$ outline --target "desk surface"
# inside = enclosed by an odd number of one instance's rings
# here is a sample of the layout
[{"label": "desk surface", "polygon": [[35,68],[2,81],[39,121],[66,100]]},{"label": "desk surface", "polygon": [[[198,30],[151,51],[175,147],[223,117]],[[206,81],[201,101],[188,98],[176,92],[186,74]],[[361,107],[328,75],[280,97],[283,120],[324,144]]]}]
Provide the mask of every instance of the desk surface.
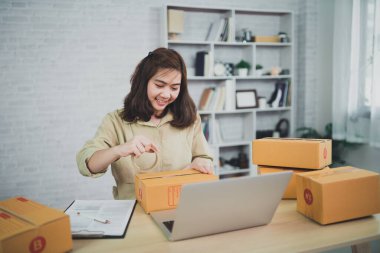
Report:
[{"label": "desk surface", "polygon": [[296,201],[292,200],[283,200],[280,204],[271,223],[265,226],[252,228],[174,242],[169,242],[150,216],[145,214],[141,207],[137,205],[126,235],[124,239],[110,239],[74,240],[74,252],[80,252],[190,252],[229,252],[318,252],[367,242],[380,239],[380,214],[347,222],[344,222],[323,226],[305,217],[296,211]]}]

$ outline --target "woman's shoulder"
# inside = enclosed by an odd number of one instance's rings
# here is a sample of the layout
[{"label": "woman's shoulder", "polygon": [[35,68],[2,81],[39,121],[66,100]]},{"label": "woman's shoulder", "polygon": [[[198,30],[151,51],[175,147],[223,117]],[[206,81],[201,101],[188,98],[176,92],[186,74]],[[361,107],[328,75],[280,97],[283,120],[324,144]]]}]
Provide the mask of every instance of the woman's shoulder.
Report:
[{"label": "woman's shoulder", "polygon": [[122,119],[121,114],[123,110],[124,109],[117,109],[115,110],[110,112],[105,115],[104,120],[108,121],[121,123],[125,123],[126,122]]}]

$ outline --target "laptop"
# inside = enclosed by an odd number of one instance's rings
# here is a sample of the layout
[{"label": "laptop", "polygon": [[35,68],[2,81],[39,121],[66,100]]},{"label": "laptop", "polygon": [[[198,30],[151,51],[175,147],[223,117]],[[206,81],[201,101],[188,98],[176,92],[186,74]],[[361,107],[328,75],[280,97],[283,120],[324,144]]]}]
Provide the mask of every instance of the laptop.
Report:
[{"label": "laptop", "polygon": [[179,201],[176,209],[151,212],[151,216],[167,237],[171,241],[181,240],[224,232],[265,225],[270,222],[282,198],[284,192],[293,172],[289,171],[255,176],[251,176],[207,182],[188,184],[182,187]]}]

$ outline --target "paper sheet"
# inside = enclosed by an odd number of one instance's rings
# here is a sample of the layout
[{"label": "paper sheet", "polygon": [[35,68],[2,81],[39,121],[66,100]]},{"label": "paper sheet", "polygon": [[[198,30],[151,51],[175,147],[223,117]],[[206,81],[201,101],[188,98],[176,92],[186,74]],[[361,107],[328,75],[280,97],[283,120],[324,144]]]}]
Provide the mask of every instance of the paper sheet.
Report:
[{"label": "paper sheet", "polygon": [[[73,237],[93,236],[104,237],[102,236],[116,237],[123,236],[133,212],[136,200],[75,200],[71,206],[64,212],[70,216],[71,230]],[[99,222],[105,220],[110,221],[107,223]]]}]

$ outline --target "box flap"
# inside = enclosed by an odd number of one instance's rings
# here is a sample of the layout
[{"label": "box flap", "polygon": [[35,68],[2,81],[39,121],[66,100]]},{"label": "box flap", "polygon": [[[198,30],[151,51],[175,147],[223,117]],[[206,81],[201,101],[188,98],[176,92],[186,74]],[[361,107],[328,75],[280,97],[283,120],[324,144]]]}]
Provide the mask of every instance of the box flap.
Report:
[{"label": "box flap", "polygon": [[185,170],[168,171],[164,171],[152,173],[147,173],[145,174],[141,173],[136,175],[137,178],[141,180],[151,179],[160,178],[166,178],[179,176],[196,174],[200,174],[202,173],[194,169],[183,169]]},{"label": "box flap", "polygon": [[314,181],[320,183],[331,183],[339,181],[349,180],[353,179],[364,178],[372,176],[379,176],[379,174],[375,172],[357,168],[349,166],[344,166],[346,167],[341,167],[335,168],[328,170],[317,171],[313,172],[305,173],[300,174],[305,177],[309,178]]},{"label": "box flap", "polygon": [[[261,170],[260,169],[270,172],[280,172],[288,170],[292,171],[296,173],[310,173],[311,171],[310,169],[306,169],[298,168],[288,167],[272,166],[262,165],[258,165],[257,168],[257,170]],[[326,167],[322,169],[329,169],[329,167],[327,165]]]},{"label": "box flap", "polygon": [[150,187],[151,186],[157,186],[178,185],[182,185],[187,183],[200,182],[219,179],[216,175],[215,175],[199,173],[195,174],[187,174],[179,175],[171,177],[162,177],[150,178],[148,179],[143,181],[143,184]]},{"label": "box flap", "polygon": [[62,218],[66,216],[62,211],[56,210],[45,206],[30,200],[23,197],[14,197],[16,198],[11,198],[0,202],[0,207],[1,209],[18,217],[35,225],[42,225],[58,219]]},{"label": "box flap", "polygon": [[33,230],[34,226],[28,222],[21,219],[5,211],[0,209],[0,241],[5,240],[3,239],[9,238],[18,234],[22,233],[26,231]]},{"label": "box flap", "polygon": [[318,139],[300,138],[280,138],[270,137],[267,137],[260,139],[254,141],[290,141],[294,142],[294,141],[298,143],[301,142],[312,142],[323,143],[331,140],[329,139]]}]

